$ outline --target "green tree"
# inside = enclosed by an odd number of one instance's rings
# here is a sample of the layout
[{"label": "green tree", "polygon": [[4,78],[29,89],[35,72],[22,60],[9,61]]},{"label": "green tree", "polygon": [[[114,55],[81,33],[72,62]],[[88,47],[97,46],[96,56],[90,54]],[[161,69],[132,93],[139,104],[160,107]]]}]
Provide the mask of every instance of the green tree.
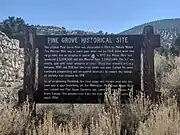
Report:
[{"label": "green tree", "polygon": [[12,38],[16,35],[19,34],[17,35],[23,34],[24,30],[28,24],[27,25],[23,19],[19,17],[16,17],[12,16],[14,17],[9,17],[3,21],[0,27],[0,31],[5,32],[8,37]]},{"label": "green tree", "polygon": [[98,33],[97,31],[97,34],[102,35],[104,35],[103,31],[101,29]]},{"label": "green tree", "polygon": [[180,51],[180,34],[176,39],[174,45],[176,48],[176,49]]},{"label": "green tree", "polygon": [[179,51],[175,46],[171,46],[169,49],[169,52],[171,56],[176,57],[174,56],[179,56]]},{"label": "green tree", "polygon": [[169,60],[168,51],[169,50],[165,49],[163,55],[164,57],[165,55],[166,60]]},{"label": "green tree", "polygon": [[178,35],[178,36],[172,45],[169,49],[170,54],[174,56],[179,56],[180,52],[180,35]]},{"label": "green tree", "polygon": [[162,45],[158,50],[158,51],[161,56],[165,53],[165,49]]}]

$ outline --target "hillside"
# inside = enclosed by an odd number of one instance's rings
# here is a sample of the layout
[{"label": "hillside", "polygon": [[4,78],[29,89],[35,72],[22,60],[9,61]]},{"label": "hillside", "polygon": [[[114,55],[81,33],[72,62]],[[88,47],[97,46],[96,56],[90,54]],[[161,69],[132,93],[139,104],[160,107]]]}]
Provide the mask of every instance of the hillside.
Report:
[{"label": "hillside", "polygon": [[37,30],[36,33],[37,31],[37,35],[71,35],[80,34],[84,35],[89,34],[93,34],[93,32],[89,32],[81,30],[67,30],[63,27],[49,26],[35,26]]},{"label": "hillside", "polygon": [[161,36],[161,45],[168,48],[170,46],[171,46],[174,41],[177,37],[178,33],[180,33],[180,18],[175,18],[177,19],[166,19],[154,21],[150,22],[137,26],[134,27],[125,31],[124,31],[119,34],[141,34],[143,32],[143,28],[148,25],[152,25],[154,27],[154,31],[156,34],[160,34]]},{"label": "hillside", "polygon": [[[80,35],[92,35],[96,34],[101,35],[107,34],[107,32],[103,31],[96,32],[80,30],[68,30],[62,26],[50,26],[34,25],[30,25],[27,23],[21,18],[10,17],[5,20],[1,22],[0,23],[0,31],[4,32],[8,37],[13,38],[15,37],[12,35],[19,33],[24,30],[24,27],[29,26],[33,26],[37,28],[37,35]],[[152,25],[154,27],[155,31],[156,34],[160,34],[161,36],[161,45],[167,49],[172,45],[178,34],[179,32],[180,34],[180,18],[175,18],[177,19],[167,19],[150,22],[140,25],[119,33],[120,34],[141,34],[143,30],[144,27],[148,25]]]},{"label": "hillside", "polygon": [[[118,33],[122,35],[131,34],[140,34],[143,32],[143,28],[148,25],[152,25],[154,28],[155,35],[156,34],[160,34],[161,36],[161,45],[165,47],[165,48],[169,48],[173,43],[174,41],[177,37],[180,32],[180,18],[175,18],[177,19],[169,19],[159,20],[151,22],[150,22],[137,26],[134,27],[125,31]],[[101,32],[95,33],[87,31],[79,30],[67,30],[63,27],[45,26],[38,26],[37,29],[37,34],[40,35],[71,35],[78,34],[82,35],[91,34],[105,34]]]}]

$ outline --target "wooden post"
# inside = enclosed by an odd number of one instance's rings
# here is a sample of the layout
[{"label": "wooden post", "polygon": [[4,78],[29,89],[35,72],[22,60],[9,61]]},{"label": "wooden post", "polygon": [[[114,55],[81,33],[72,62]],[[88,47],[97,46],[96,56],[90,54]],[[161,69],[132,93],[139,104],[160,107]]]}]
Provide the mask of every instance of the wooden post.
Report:
[{"label": "wooden post", "polygon": [[27,36],[27,32],[28,34],[27,30],[26,28],[25,32],[24,47],[24,71],[23,86],[23,96],[25,96],[25,101],[27,97],[26,98],[27,94],[26,90],[27,92],[27,89],[28,85],[27,87],[28,79],[28,75],[27,68],[29,64],[28,65],[29,61],[27,53],[28,55],[28,47],[27,43],[28,45],[27,41],[28,43],[27,39],[28,41]]},{"label": "wooden post", "polygon": [[25,97],[25,93],[23,89],[20,89],[18,92],[18,104],[20,104],[20,105],[26,100]]},{"label": "wooden post", "polygon": [[28,50],[27,39],[27,35],[26,37],[27,33],[27,29],[26,29],[22,32],[24,32],[22,36],[21,34],[20,37],[18,34],[16,38],[20,41],[20,43],[19,47],[24,49],[24,70],[23,85],[23,89],[19,90],[18,93],[18,102],[20,105],[26,101],[27,95],[26,91],[27,87],[26,88],[27,80],[27,75],[26,71],[27,72],[28,61],[27,54]]},{"label": "wooden post", "polygon": [[30,52],[29,58],[30,56],[30,68],[31,72],[29,76],[30,80],[30,87],[29,92],[28,90],[31,100],[30,98],[31,107],[32,108],[30,108],[33,114],[33,116],[35,116],[36,108],[36,104],[34,102],[34,96],[35,86],[35,82],[36,66],[36,48],[34,42],[35,42],[36,30],[35,28],[30,28],[29,31],[29,45],[30,49],[29,52],[30,50],[29,54]]},{"label": "wooden post", "polygon": [[155,90],[155,79],[154,62],[154,50],[155,48],[160,46],[160,37],[155,35],[154,36],[154,31],[152,26],[145,26],[143,32],[144,37],[143,50],[143,80],[144,90],[145,94],[151,98],[153,101],[157,96],[157,92]]},{"label": "wooden post", "polygon": [[19,101],[24,102],[24,101],[26,98],[26,96],[28,96],[28,100],[30,104],[30,112],[31,110],[34,116],[35,111],[35,107],[33,103],[33,93],[35,89],[35,57],[35,51],[36,49],[34,45],[34,41],[35,35],[36,33],[34,28],[28,27],[25,32],[24,50],[24,55],[25,59],[24,66],[24,77],[23,88],[23,92],[20,92],[19,95],[22,99],[19,99]]}]

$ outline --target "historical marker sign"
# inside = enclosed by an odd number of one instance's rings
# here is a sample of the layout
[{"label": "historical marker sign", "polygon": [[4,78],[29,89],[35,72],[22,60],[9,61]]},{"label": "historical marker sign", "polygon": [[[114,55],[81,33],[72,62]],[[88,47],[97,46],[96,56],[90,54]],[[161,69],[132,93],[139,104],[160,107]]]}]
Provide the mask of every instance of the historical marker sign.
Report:
[{"label": "historical marker sign", "polygon": [[121,84],[121,89],[123,97],[129,96],[129,91],[133,86],[134,92],[140,89],[140,52],[144,39],[143,35],[96,35],[70,35],[68,36],[36,36],[36,40],[35,43],[39,49],[39,74],[38,89],[35,94],[35,98],[34,99],[36,103],[103,103],[104,99],[104,93],[106,85],[111,84],[113,89],[117,89]]}]

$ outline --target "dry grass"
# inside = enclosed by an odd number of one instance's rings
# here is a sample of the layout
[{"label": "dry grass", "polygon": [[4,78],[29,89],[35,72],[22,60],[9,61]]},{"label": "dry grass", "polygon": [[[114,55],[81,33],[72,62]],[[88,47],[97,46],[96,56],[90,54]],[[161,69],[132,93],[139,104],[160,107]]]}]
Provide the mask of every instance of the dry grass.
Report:
[{"label": "dry grass", "polygon": [[[137,101],[123,107],[120,103],[115,100],[109,104],[109,108],[105,112],[104,106],[99,106],[98,111],[96,105],[89,107],[84,107],[84,110],[91,109],[91,113],[83,114],[85,111],[78,110],[71,114],[72,117],[67,121],[65,125],[61,123],[57,124],[53,114],[54,112],[52,108],[46,109],[43,115],[43,119],[36,119],[37,123],[33,120],[29,121],[30,115],[28,112],[28,106],[24,106],[24,110],[20,110],[13,108],[12,104],[2,104],[0,109],[1,115],[0,134],[5,135],[25,135],[23,134],[32,135],[85,135],[89,133],[93,135],[118,135],[123,134],[130,133],[138,135],[150,135],[148,134],[165,135],[170,133],[175,134],[180,133],[178,127],[180,123],[178,106],[175,99],[169,99],[170,102],[163,103],[158,105],[152,105],[149,100],[142,100],[142,96],[135,100]],[[76,118],[76,121],[72,118],[77,116],[78,113],[83,115],[82,117]],[[109,95],[112,98],[116,98],[111,95]],[[80,106],[76,106],[74,108],[76,109]],[[61,114],[61,120],[63,117]]]},{"label": "dry grass", "polygon": [[106,105],[87,105],[83,104],[49,105],[37,105],[37,115],[32,121],[29,111],[29,105],[25,103],[22,109],[18,109],[14,107],[14,103],[6,103],[4,102],[0,103],[0,135],[90,135],[131,135],[180,135],[180,117],[178,99],[180,84],[180,58],[175,58],[168,61],[162,57],[156,55],[156,59],[155,63],[156,69],[156,83],[159,87],[156,88],[163,93],[164,99],[161,104],[152,104],[149,100],[144,98],[143,95],[138,97],[134,100],[131,100],[130,104],[122,105],[119,101],[117,93],[110,94],[111,87],[107,89],[106,98]]},{"label": "dry grass", "polygon": [[[130,104],[124,106],[119,103],[115,95],[106,95],[112,100],[107,104],[109,109],[105,109],[103,105],[97,107],[96,105],[92,106],[84,106],[84,110],[78,110],[79,105],[74,107],[74,113],[70,114],[71,118],[65,124],[61,123],[57,124],[55,118],[54,113],[54,109],[49,107],[48,109],[46,108],[43,114],[43,119],[39,119],[39,117],[33,120],[30,120],[30,115],[28,112],[28,105],[24,105],[24,108],[21,110],[15,109],[12,104],[5,104],[1,103],[0,111],[1,115],[0,134],[3,135],[89,135],[87,134],[96,135],[118,135],[122,134],[147,135],[170,135],[168,134],[176,135],[180,133],[179,128],[180,121],[179,110],[175,98],[168,99],[168,101],[161,104],[152,104],[149,100],[139,97],[134,101]],[[87,111],[84,115],[85,109],[90,110],[91,108],[91,114]],[[64,118],[60,115],[62,120]],[[82,117],[79,117],[81,113]],[[74,120],[75,116],[77,118]]]},{"label": "dry grass", "polygon": [[173,135],[178,135],[180,134],[180,130],[179,126],[180,122],[180,115],[179,110],[177,105],[177,101],[176,103],[174,98],[174,100],[170,99],[167,100],[172,100],[170,104],[167,105],[163,104],[159,106],[156,106],[152,111],[151,109],[150,114],[148,118],[144,123],[140,122],[140,125],[137,132],[138,135]]}]

